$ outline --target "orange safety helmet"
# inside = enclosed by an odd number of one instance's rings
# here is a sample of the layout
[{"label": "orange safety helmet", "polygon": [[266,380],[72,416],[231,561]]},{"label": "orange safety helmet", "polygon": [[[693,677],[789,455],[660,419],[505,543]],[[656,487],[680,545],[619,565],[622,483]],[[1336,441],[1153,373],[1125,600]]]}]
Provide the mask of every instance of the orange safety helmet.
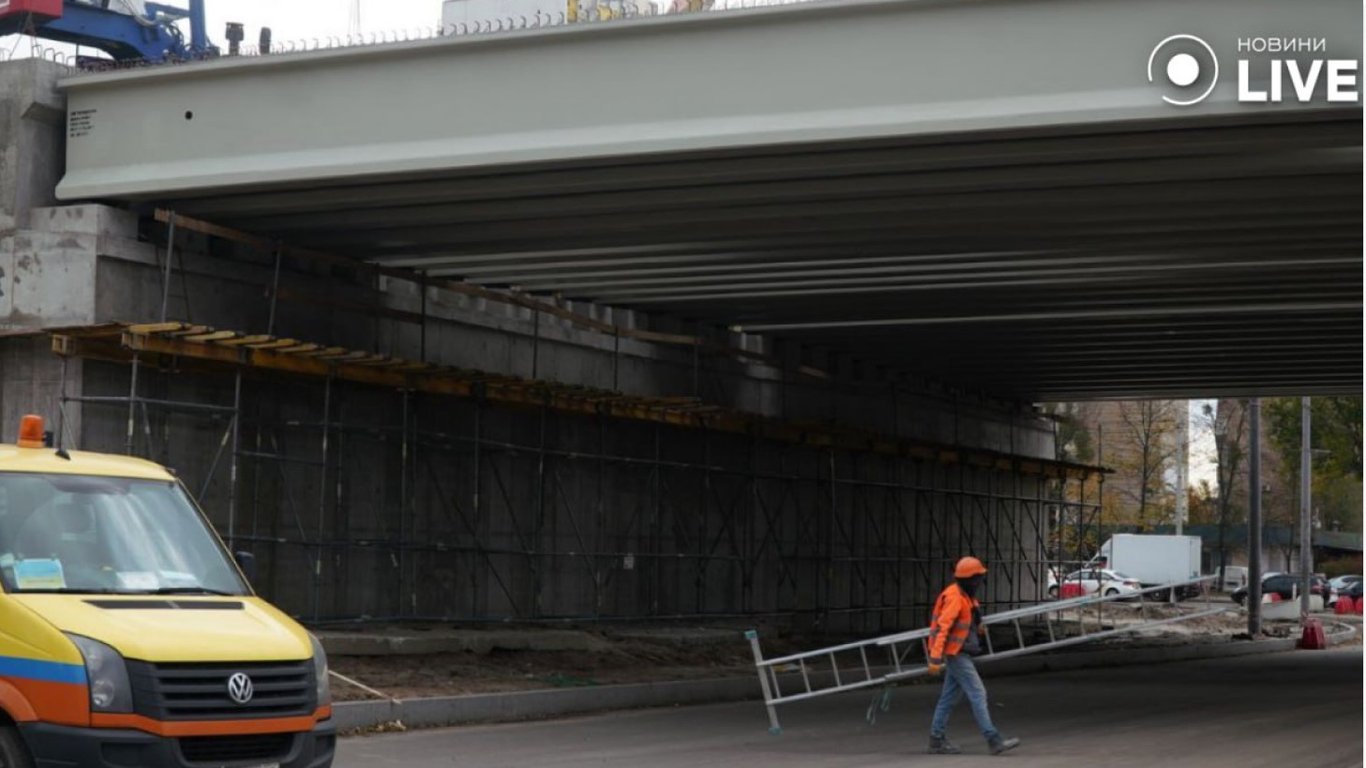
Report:
[{"label": "orange safety helmet", "polygon": [[954,574],[954,578],[959,579],[964,579],[986,574],[987,570],[981,561],[975,557],[967,556],[960,559],[955,566]]}]

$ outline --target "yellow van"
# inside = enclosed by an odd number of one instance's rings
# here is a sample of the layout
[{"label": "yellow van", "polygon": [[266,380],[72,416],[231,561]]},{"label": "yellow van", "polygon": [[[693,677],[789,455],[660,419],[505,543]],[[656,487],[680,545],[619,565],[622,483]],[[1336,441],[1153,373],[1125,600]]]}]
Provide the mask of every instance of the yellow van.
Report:
[{"label": "yellow van", "polygon": [[0,768],[163,768],[317,768],[331,766],[335,747],[326,657],[318,641],[301,626],[254,594],[246,577],[181,484],[162,466],[134,458],[52,449],[38,416],[25,416],[16,445],[0,444],[0,761]]}]

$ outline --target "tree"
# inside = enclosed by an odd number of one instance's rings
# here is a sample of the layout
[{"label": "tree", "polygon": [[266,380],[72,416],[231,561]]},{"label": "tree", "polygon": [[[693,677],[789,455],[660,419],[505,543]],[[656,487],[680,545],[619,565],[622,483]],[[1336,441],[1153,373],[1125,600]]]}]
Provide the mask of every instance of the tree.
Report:
[{"label": "tree", "polygon": [[[1311,426],[1313,447],[1327,452],[1315,465],[1330,476],[1351,475],[1359,481],[1363,479],[1362,450],[1362,427],[1363,409],[1361,396],[1331,396],[1311,398]],[[1273,398],[1262,403],[1268,437],[1288,466],[1299,466],[1301,415],[1300,398]]]},{"label": "tree", "polygon": [[[1278,569],[1288,572],[1293,571],[1292,561],[1300,545],[1300,517],[1298,505],[1294,498],[1287,498],[1285,492],[1277,492],[1278,486],[1273,486],[1271,493],[1264,495],[1264,540],[1281,555],[1282,563]],[[1270,563],[1266,564],[1272,568],[1277,568]]]},{"label": "tree", "polygon": [[1216,455],[1217,515],[1219,530],[1218,541],[1219,563],[1219,583],[1223,583],[1227,559],[1227,528],[1231,520],[1233,491],[1240,467],[1245,458],[1244,439],[1247,433],[1247,411],[1240,404],[1222,403],[1216,408],[1206,404],[1202,407],[1202,421],[1214,435]]},{"label": "tree", "polygon": [[1201,479],[1197,485],[1188,488],[1189,525],[1206,525],[1217,524],[1219,517],[1218,490],[1206,479]]},{"label": "tree", "polygon": [[1085,422],[1084,405],[1077,403],[1053,403],[1045,406],[1045,412],[1053,416],[1056,427],[1055,442],[1056,458],[1061,461],[1070,461],[1080,463],[1090,463],[1095,459],[1094,440]]},{"label": "tree", "polygon": [[1174,512],[1175,504],[1166,480],[1166,474],[1179,450],[1177,434],[1180,409],[1175,401],[1150,400],[1146,401],[1128,401],[1119,403],[1119,417],[1124,434],[1120,438],[1127,444],[1120,468],[1134,481],[1121,487],[1121,493],[1137,506],[1135,523],[1142,527],[1160,522]]},{"label": "tree", "polygon": [[1312,492],[1312,504],[1318,525],[1328,531],[1361,531],[1363,526],[1363,486],[1362,481],[1349,475],[1333,477],[1321,475],[1316,472]]},{"label": "tree", "polygon": [[[1311,500],[1320,526],[1333,530],[1360,530],[1362,518],[1362,396],[1335,396],[1311,398],[1312,483]],[[1263,403],[1268,437],[1283,466],[1281,483],[1295,490],[1295,500],[1289,503],[1295,511],[1277,520],[1298,529],[1301,450],[1301,398],[1274,398]]]}]

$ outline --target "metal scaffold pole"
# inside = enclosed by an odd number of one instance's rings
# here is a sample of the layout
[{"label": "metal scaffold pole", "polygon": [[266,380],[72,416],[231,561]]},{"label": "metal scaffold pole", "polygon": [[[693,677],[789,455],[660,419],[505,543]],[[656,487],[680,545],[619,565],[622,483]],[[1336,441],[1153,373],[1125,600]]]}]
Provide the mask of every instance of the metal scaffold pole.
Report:
[{"label": "metal scaffold pole", "polygon": [[327,509],[328,487],[330,419],[332,396],[332,377],[327,377],[324,382],[321,422],[319,473],[319,492],[317,506],[317,523],[316,556],[313,563],[312,586],[312,614],[315,621],[321,618],[321,596],[322,566],[327,553],[325,547],[326,534],[325,525]]},{"label": "metal scaffold pole", "polygon": [[164,267],[162,283],[162,293],[159,316],[160,322],[166,322],[167,316],[172,267],[175,243],[176,225],[176,217],[173,210],[169,215],[166,252],[166,259]]},{"label": "metal scaffold pole", "polygon": [[231,419],[231,452],[229,460],[228,507],[228,543],[230,550],[235,551],[236,540],[239,462],[242,385],[242,374],[240,369],[234,374],[234,395]]}]

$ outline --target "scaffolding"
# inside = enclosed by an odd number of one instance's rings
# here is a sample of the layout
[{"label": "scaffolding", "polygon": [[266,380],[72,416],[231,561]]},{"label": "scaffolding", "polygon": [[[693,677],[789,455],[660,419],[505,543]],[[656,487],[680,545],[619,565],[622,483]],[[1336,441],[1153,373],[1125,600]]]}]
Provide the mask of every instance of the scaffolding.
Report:
[{"label": "scaffolding", "polygon": [[[565,620],[783,617],[835,632],[886,633],[925,622],[933,587],[968,548],[993,564],[987,610],[1009,610],[1047,598],[1048,568],[1063,574],[1088,553],[1064,551],[1061,528],[1098,526],[1103,472],[1094,467],[907,440],[890,435],[761,417],[684,398],[645,397],[452,368],[296,340],[171,322],[64,329],[52,337],[59,355],[128,365],[128,395],[68,395],[63,381],[62,402],[120,409],[124,452],[174,464],[190,453],[204,456],[181,473],[232,547],[251,550],[263,564],[261,590],[292,613],[313,622],[368,620]],[[177,419],[216,425],[201,440],[175,438]],[[195,389],[195,398],[175,396],[177,387]]]},{"label": "scaffolding", "polygon": [[[58,441],[69,441],[65,409],[81,404],[84,447],[124,452],[174,466],[230,546],[258,556],[258,589],[288,612],[310,622],[403,620],[520,621],[769,617],[823,630],[864,634],[895,631],[926,621],[933,589],[969,549],[993,564],[987,607],[998,612],[1045,600],[1051,573],[1060,576],[1084,560],[1087,532],[1099,525],[1104,469],[1017,455],[1013,425],[1007,453],[932,443],[864,429],[786,419],[789,381],[813,381],[835,393],[829,373],[705,337],[626,327],[533,297],[307,250],[163,210],[153,219],[167,227],[159,253],[160,322],[51,329],[53,349],[62,359]],[[184,253],[179,254],[180,297],[173,296],[178,231],[228,241],[269,257],[263,334],[167,320],[176,297],[191,314]],[[435,364],[428,357],[429,289],[529,312],[531,375],[525,378]],[[611,339],[610,386],[596,388],[541,381],[542,316]],[[690,394],[654,397],[622,393],[618,371],[623,339],[683,353]],[[365,351],[280,336],[280,301],[362,316],[374,323],[374,346]],[[728,399],[717,366],[707,371],[707,357],[765,366],[778,374],[779,417],[766,417],[707,402],[707,374],[718,403]],[[281,285],[285,256],[305,264],[345,269],[374,295],[371,303]],[[380,353],[380,321],[417,326],[416,360]],[[418,287],[418,313],[381,305],[381,283],[390,278]],[[67,360],[90,360],[99,376],[83,366],[80,394],[67,393]],[[97,409],[108,409],[114,420],[91,418]]]}]

